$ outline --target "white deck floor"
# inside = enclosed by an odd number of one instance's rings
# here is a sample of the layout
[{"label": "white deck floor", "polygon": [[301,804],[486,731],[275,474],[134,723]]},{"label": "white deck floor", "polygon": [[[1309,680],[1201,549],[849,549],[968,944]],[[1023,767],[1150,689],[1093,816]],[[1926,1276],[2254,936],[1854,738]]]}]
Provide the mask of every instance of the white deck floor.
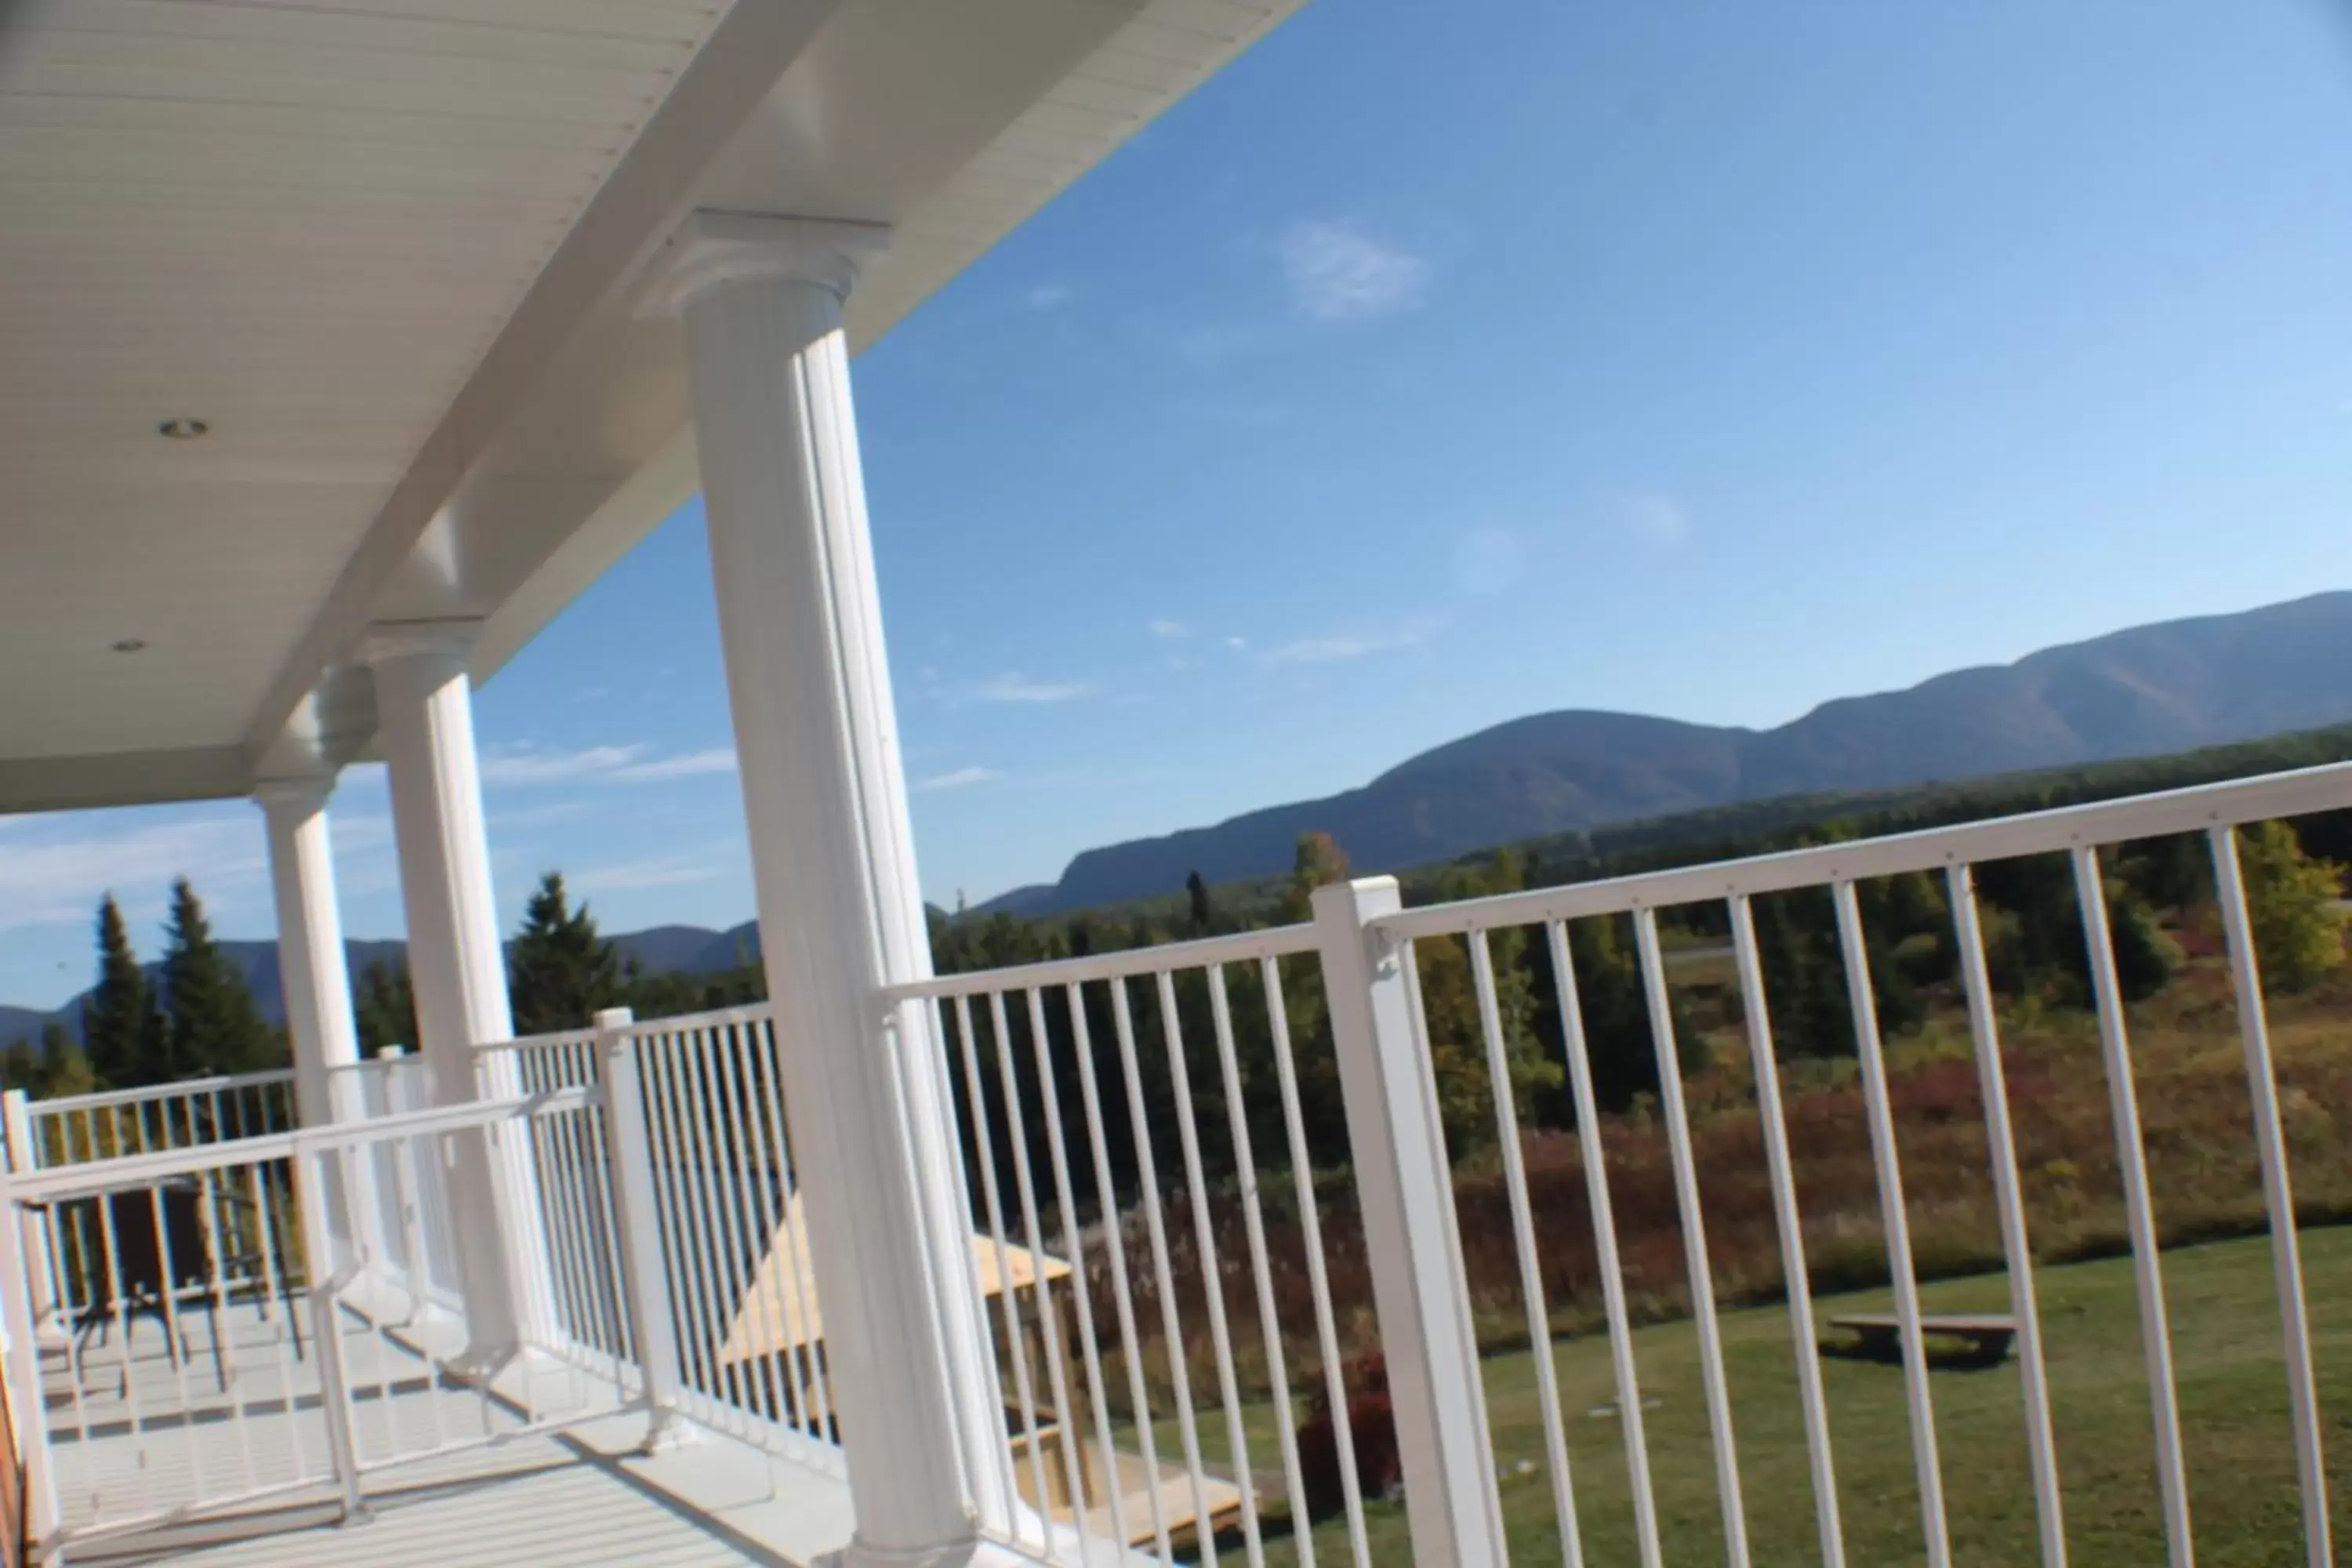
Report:
[{"label": "white deck floor", "polygon": [[[847,1542],[852,1521],[844,1483],[699,1429],[686,1445],[649,1458],[632,1452],[645,1434],[645,1415],[618,1410],[609,1386],[552,1363],[500,1378],[504,1405],[435,1380],[422,1358],[346,1315],[343,1351],[355,1387],[354,1436],[368,1474],[368,1520],[343,1525],[329,1464],[310,1314],[302,1301],[303,1352],[296,1356],[283,1305],[268,1317],[245,1301],[222,1313],[221,1361],[215,1363],[206,1313],[184,1313],[180,1329],[191,1352],[174,1368],[159,1321],[141,1319],[126,1356],[119,1330],[85,1348],[79,1379],[63,1349],[43,1355],[45,1394],[62,1510],[69,1526],[131,1525],[193,1504],[247,1497],[181,1521],[71,1544],[69,1563],[185,1563],[257,1568],[332,1563],[336,1568],[622,1563],[673,1568],[730,1563],[801,1564]],[[512,1399],[525,1395],[537,1411],[576,1418],[559,1434],[524,1433]],[[392,1462],[395,1456],[463,1440],[470,1447]],[[404,1331],[397,1339],[433,1341],[430,1328]]]}]

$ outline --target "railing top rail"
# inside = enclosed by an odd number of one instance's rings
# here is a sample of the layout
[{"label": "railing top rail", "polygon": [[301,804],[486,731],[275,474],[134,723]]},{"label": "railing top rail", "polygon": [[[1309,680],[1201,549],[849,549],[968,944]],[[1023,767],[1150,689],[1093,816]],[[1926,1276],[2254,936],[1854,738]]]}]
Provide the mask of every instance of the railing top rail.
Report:
[{"label": "railing top rail", "polygon": [[[635,1019],[624,1027],[623,1033],[640,1037],[689,1032],[696,1029],[726,1027],[767,1022],[772,1016],[770,1005],[765,1001],[694,1014]],[[593,1030],[588,1037],[595,1037]]]},{"label": "railing top rail", "polygon": [[583,1026],[509,1038],[480,1042],[473,1047],[478,1051],[548,1049],[590,1043],[597,1037],[593,1026]]},{"label": "railing top rail", "polygon": [[1916,831],[1407,910],[1372,922],[1385,936],[1402,941],[1727,899],[2206,829],[2352,806],[2352,763],[2334,764]]},{"label": "railing top rail", "polygon": [[885,998],[890,1002],[978,995],[999,990],[1024,989],[1150,975],[1162,972],[1250,962],[1311,952],[1317,943],[1313,925],[1303,923],[1216,937],[1015,966],[937,976],[886,988]]},{"label": "railing top rail", "polygon": [[46,1203],[149,1185],[180,1176],[415,1136],[458,1131],[516,1119],[582,1110],[595,1102],[589,1089],[572,1088],[520,1097],[444,1106],[299,1131],[269,1133],[178,1149],[122,1156],[21,1174],[0,1181],[0,1192],[19,1202]]},{"label": "railing top rail", "polygon": [[32,1116],[51,1116],[74,1110],[113,1107],[290,1082],[294,1072],[290,1068],[240,1074],[215,1076],[131,1089],[102,1091],[27,1101],[27,1110]]}]

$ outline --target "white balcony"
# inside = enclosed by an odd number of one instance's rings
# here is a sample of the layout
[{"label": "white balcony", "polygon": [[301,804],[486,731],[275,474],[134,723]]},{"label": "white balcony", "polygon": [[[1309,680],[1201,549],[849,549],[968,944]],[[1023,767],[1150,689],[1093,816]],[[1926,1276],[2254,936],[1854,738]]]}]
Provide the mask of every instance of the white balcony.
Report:
[{"label": "white balcony", "polygon": [[[982,1539],[1033,1562],[1201,1561],[1200,1521],[1225,1553],[1379,1563],[1676,1561],[1706,1489],[1730,1560],[1848,1559],[1847,1536],[1884,1543],[1889,1465],[1908,1472],[1903,1531],[1940,1562],[1985,1504],[1975,1469],[1988,1438],[1985,1399],[1938,1353],[1937,1301],[1998,1297],[2000,1456],[2045,1561],[2066,1559],[2069,1505],[2105,1517],[2114,1487],[2147,1491],[2137,1540],[2190,1559],[2190,1487],[2231,1484],[2213,1456],[2272,1447],[2246,1481],[2293,1479],[2302,1515],[2273,1545],[2329,1562],[2321,1346],[2341,1342],[2342,1318],[2305,1287],[2277,1069],[2234,837],[2240,825],[2352,806],[2352,768],[2334,767],[1652,875],[1404,910],[1387,879],[1323,888],[1311,925],[887,986],[862,1047],[891,1063],[899,1129],[947,1109],[950,1159],[906,1166],[948,1232],[922,1238],[981,1376],[986,1439],[959,1450],[974,1486],[1009,1500]],[[766,1006],[483,1045],[473,1100],[430,1109],[422,1062],[406,1055],[338,1069],[348,1120],[292,1131],[283,1077],[29,1104],[10,1097],[13,1374],[38,1531],[79,1560],[126,1550],[230,1563],[335,1561],[810,1561],[859,1525],[847,1480],[862,1452],[832,1355],[826,1258],[812,1246],[793,1132],[793,1068]],[[1509,1081],[1495,948],[1530,940],[1566,975],[1569,921],[1630,916],[1661,1068],[1659,1105],[1695,1340],[1640,1326],[1627,1252],[1663,1237],[1611,1190],[1612,1161],[1583,1159],[1584,1215],[1538,1209],[1511,1094],[1488,1095],[1512,1268],[1499,1279],[1460,1233],[1494,1176],[1449,1152],[1421,976],[1437,949],[1466,952],[1489,1084]],[[2100,850],[2185,833],[2210,847],[2264,1240],[2187,1258],[2194,1305],[2227,1279],[2269,1299],[2270,1329],[2224,1355],[2277,1382],[2275,1417],[2212,1408],[2213,1344],[2177,1366],[2158,1183],[2177,1157],[2142,1136],[2129,1014],[2106,933]],[[2033,854],[2070,858],[2087,919],[2095,1059],[2110,1100],[2128,1263],[2070,1266],[2050,1323],[1996,1008],[1974,876]],[[1800,1187],[1751,900],[1796,889],[1830,891],[1853,998],[1863,1128],[1876,1190],[1892,1313],[1871,1410],[1822,1346],[1852,1309],[1812,1299],[1823,1234]],[[1977,1283],[1921,1281],[1900,1146],[1934,1125],[1895,1095],[1870,988],[1860,884],[1925,872],[1948,889],[2002,1268]],[[1660,911],[1727,910],[1755,1093],[1706,1117],[1708,1147],[1753,1130],[1787,1283],[1785,1310],[1721,1306],[1710,1273],[1708,1182],[1680,1084]],[[2067,1479],[2068,1432],[2081,1439],[2082,1268],[2116,1268],[2138,1404],[2153,1438],[2147,1478]],[[509,1352],[485,1360],[469,1322],[467,1226],[494,1226],[522,1332]],[[1734,1418],[1769,1320],[1780,1322],[1797,1408],[1742,1439]],[[1351,1165],[1343,1182],[1312,1181],[1301,1075],[1339,1079]],[[1552,1317],[1562,1247],[1589,1244],[1605,1310],[1590,1354]],[[1596,1100],[1574,978],[1553,997],[1579,1125],[1624,1133]],[[456,1203],[471,1142],[493,1174],[495,1213],[470,1215]],[[1856,1418],[1908,1433],[1894,1450],[1859,1454],[1834,1436]],[[1553,1355],[1498,1352],[1498,1307]],[[1242,1039],[1265,1042],[1272,1083],[1244,1084]],[[1505,1405],[1536,1413],[1535,1451],[1503,1420]],[[1384,1400],[1367,1402],[1360,1364],[1384,1357]]]},{"label": "white balcony", "polygon": [[[1961,1561],[1993,1515],[2004,1560],[2192,1562],[2200,1500],[2262,1500],[2268,1561],[2332,1562],[2326,1409],[2346,1321],[2304,1278],[2291,1135],[2233,833],[2240,825],[2352,807],[2352,769],[2330,768],[1802,852],[1409,910],[1385,879],[1319,888],[1307,921],[986,974],[935,975],[915,871],[850,389],[852,356],[1290,9],[1286,0],[758,0],[383,8],[58,4],[0,23],[0,106],[61,174],[0,184],[0,307],[11,342],[0,510],[0,812],[252,795],[268,814],[294,1069],[7,1108],[0,1297],[27,1537],[38,1560],[252,1563],[1407,1563]],[[512,1038],[472,731],[472,691],[698,485],[704,493],[771,1004],[698,1018],[583,1020],[575,1034]],[[2101,877],[2104,847],[2204,835],[2248,1180],[2228,1289],[2261,1297],[2228,1359],[2278,1406],[2230,1405],[2169,1315],[2168,1274],[2221,1279],[2168,1223]],[[2084,1045],[2112,1136],[2021,1155],[1974,875],[2027,855],[2068,858],[2087,955]],[[1854,1086],[1843,1115],[1875,1213],[1809,1216],[1751,900],[1799,889],[1832,900]],[[1925,1171],[1878,1017],[1861,887],[1894,875],[1938,879],[1981,1144]],[[357,1059],[326,815],[341,768],[387,763],[420,1032],[411,1055]],[[1623,919],[1658,1089],[1643,1119],[1658,1212],[1630,1218],[1577,987],[1569,922]],[[1746,1073],[1730,1109],[1686,1104],[1661,912],[1694,910],[1726,931]],[[2079,1159],[2114,1170],[2121,1260],[2046,1294],[2030,1187]],[[1924,1280],[1912,1193],[1957,1163],[1990,1191],[2000,1271]],[[1512,1082],[1528,1039],[1545,1040],[1572,1110],[1573,1155],[1535,1171]],[[1972,1384],[1929,1355],[1939,1315],[1994,1310],[2016,1347]],[[1885,1316],[1892,1366],[1824,1364],[1829,1317]],[[1883,1271],[1885,1300],[1812,1300],[1825,1241]],[[2146,1432],[2125,1468],[2067,1468],[2086,1428]],[[1716,1247],[1736,1227],[1778,1270],[1718,1291]],[[1754,1140],[1753,1204],[1727,1215],[1718,1168]],[[1453,1146],[1465,1103],[1492,1125],[1472,1158]],[[1443,1014],[1423,991],[1438,962],[1462,977]]]}]

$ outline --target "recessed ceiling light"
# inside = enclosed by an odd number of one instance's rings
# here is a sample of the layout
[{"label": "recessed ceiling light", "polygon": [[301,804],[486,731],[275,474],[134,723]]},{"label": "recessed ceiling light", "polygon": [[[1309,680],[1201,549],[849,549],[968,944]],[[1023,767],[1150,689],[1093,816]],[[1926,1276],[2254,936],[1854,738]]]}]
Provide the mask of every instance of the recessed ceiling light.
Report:
[{"label": "recessed ceiling light", "polygon": [[110,644],[112,651],[127,654],[142,651],[149,646],[144,639],[137,637],[124,637]]},{"label": "recessed ceiling light", "polygon": [[193,440],[207,435],[210,427],[204,420],[189,417],[174,417],[162,421],[158,426],[158,433],[167,438],[178,440]]}]

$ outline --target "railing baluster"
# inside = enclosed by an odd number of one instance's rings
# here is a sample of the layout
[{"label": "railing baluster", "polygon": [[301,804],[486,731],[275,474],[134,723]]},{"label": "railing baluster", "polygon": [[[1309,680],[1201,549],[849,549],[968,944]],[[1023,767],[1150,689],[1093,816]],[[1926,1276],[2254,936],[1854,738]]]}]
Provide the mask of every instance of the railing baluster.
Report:
[{"label": "railing baluster", "polygon": [[1541,1275],[1508,1056],[1500,1014],[1488,934],[1480,929],[1468,936],[1472,974],[1494,1101],[1497,1134],[1537,1387],[1538,1409],[1554,1499],[1555,1521],[1568,1568],[1578,1568],[1583,1561],[1546,1293]]},{"label": "railing baluster", "polygon": [[[734,1321],[750,1327],[764,1318],[764,1267],[776,1237],[761,1221],[761,1194],[766,1185],[762,1149],[744,1110],[745,1101],[738,1085],[737,1061],[740,1053],[742,1025],[731,1022],[714,1026],[712,1042],[719,1113],[730,1152],[724,1183],[738,1229]],[[792,1404],[780,1377],[779,1356],[754,1352],[745,1363],[765,1418],[780,1426],[792,1426]]]},{"label": "railing baluster", "polygon": [[1948,890],[1958,946],[1958,963],[1969,1010],[2013,1318],[2017,1323],[2021,1380],[2043,1568],[2063,1568],[2067,1559],[2062,1489],[2057,1465],[2047,1371],[2025,1210],[1991,984],[1971,868],[1961,863],[1948,871]]},{"label": "railing baluster", "polygon": [[1607,1172],[1601,1109],[1591,1076],[1589,1047],[1566,922],[1555,920],[1546,925],[1568,1072],[1576,1117],[1581,1164],[1593,1231],[1636,1529],[1637,1550],[1643,1568],[1661,1568],[1663,1559],[1637,1372],[1633,1354],[1630,1319]]},{"label": "railing baluster", "polygon": [[1276,1431],[1294,1528],[1295,1546],[1300,1568],[1313,1568],[1315,1560],[1311,1531],[1305,1524],[1306,1507],[1295,1415],[1264,1226],[1256,1167],[1247,1122],[1223,966],[1213,963],[1208,970],[1213,1022],[1236,1168],[1237,1195],[1243,1209],[1245,1241],[1255,1282],[1262,1335],[1272,1388]]},{"label": "railing baluster", "polygon": [[[1033,1023],[1033,1051],[1037,1068],[1052,1173],[1062,1214],[1081,1352],[1096,1438],[1104,1469],[1103,1486],[1108,1497],[1115,1546],[1125,1548],[1132,1535],[1118,1472],[1082,1237],[1082,1225],[1070,1172],[1067,1147],[1043,1002],[1043,987],[1029,992],[1029,1009]],[[1080,1004],[1073,987],[1063,993],[1074,1021]],[[1065,1438],[1066,1447],[1076,1450],[1079,1436],[1073,1428]],[[1083,1495],[1073,1505],[1081,1515],[1089,1511]],[[1107,1194],[1104,1197],[1106,1214],[1110,1212]]]},{"label": "railing baluster", "polygon": [[[1014,1058],[1002,1005],[1002,992],[994,995],[998,1064],[1004,1089],[1017,1194],[1022,1212],[1025,1242],[1031,1255],[1044,1357],[1055,1405],[1055,1415],[1070,1507],[1083,1547],[1087,1540],[1080,1443],[1061,1342],[1059,1314],[1054,1304],[1047,1270],[1046,1237],[1041,1221]],[[1033,1037],[1044,1032],[1044,1020],[1036,989],[1026,994]]]},{"label": "railing baluster", "polygon": [[2096,848],[2078,846],[2072,857],[2108,1084],[2127,1219],[2135,1262],[2140,1320],[2154,1424],[2157,1467],[2171,1568],[2191,1568],[2194,1549],[2167,1309],[2124,1007]]},{"label": "railing baluster", "polygon": [[2210,830],[2209,842],[2215,871],[2216,889],[2230,957],[2271,1238],[2275,1290],[2279,1300],[2308,1564],[2320,1568],[2335,1563],[2328,1508],[2328,1493],[2299,1238],[2264,999],[2235,830],[2224,826]]},{"label": "railing baluster", "polygon": [[[1108,1258],[1134,1426],[1143,1461],[1146,1502],[1157,1551],[1164,1563],[1172,1559],[1172,1544],[1160,1480],[1160,1472],[1127,1258],[1126,1229],[1111,1167],[1082,985],[1072,982],[1067,991],[1088,1141],[1101,1205]],[[1114,1464],[1109,1485],[1118,1489],[1118,1472]],[[1129,1531],[1122,1513],[1120,1530]]]},{"label": "railing baluster", "polygon": [[1241,1492],[1245,1556],[1252,1568],[1261,1568],[1265,1552],[1245,1434],[1243,1423],[1224,1297],[1223,1276],[1215,1242],[1213,1216],[1209,1206],[1181,1016],[1171,972],[1161,970],[1155,978],[1174,1098],[1173,1106],[1192,1215],[1195,1241],[1235,1482]]},{"label": "railing baluster", "polygon": [[1267,956],[1259,960],[1268,1009],[1272,1048],[1299,1209],[1301,1235],[1316,1321],[1318,1350],[1323,1363],[1324,1394],[1330,1410],[1345,1517],[1355,1568],[1371,1568],[1343,1361],[1339,1349],[1315,1187],[1315,1173],[1307,1140],[1286,1007],[1281,985],[1278,958]]},{"label": "railing baluster", "polygon": [[[1034,1386],[1013,1274],[992,1135],[971,1012],[968,999],[959,996],[957,1029],[991,1240],[997,1274],[999,1311],[1005,1336],[1004,1358],[1012,1363],[1023,1437],[1025,1441],[1036,1508],[1042,1520],[1050,1496],[1037,1418]],[[1004,1032],[1001,993],[991,997],[992,1026],[1000,1039]],[[1013,1483],[1009,1472],[1004,1478],[1009,1487]],[[1001,1370],[997,1384],[1002,1394]],[[1007,1454],[1008,1471],[1013,1467]]]},{"label": "railing baluster", "polygon": [[1180,1435],[1195,1508],[1196,1534],[1203,1563],[1214,1568],[1218,1561],[1213,1532],[1199,1524],[1213,1517],[1207,1492],[1179,1304],[1175,1288],[1156,1159],[1150,1131],[1129,998],[1123,977],[1109,981],[1131,1129],[1139,1169],[1141,1193],[1161,1320],[1162,1342],[1178,1412]]},{"label": "railing baluster", "polygon": [[1750,1562],[1746,1521],[1719,1328],[1687,1113],[1682,1090],[1680,1059],[1670,995],[1664,974],[1654,909],[1634,910],[1637,947],[1659,1075],[1661,1101],[1684,1239],[1691,1305],[1699,1343],[1703,1388],[1715,1456],[1718,1500],[1727,1561],[1738,1568]]},{"label": "railing baluster", "polygon": [[1780,1082],[1780,1071],[1750,900],[1742,895],[1729,901],[1736,963],[1751,1059],[1759,1122],[1780,1240],[1792,1342],[1824,1568],[1843,1568],[1845,1557],[1819,1346],[1814,1327],[1809,1272]]},{"label": "railing baluster", "polygon": [[[803,1408],[803,1425],[809,1436],[830,1442],[832,1426],[826,1370],[818,1352],[818,1342],[810,1329],[819,1321],[820,1306],[802,1263],[798,1239],[783,1251],[786,1283],[803,1330],[793,1352],[800,1359],[812,1405]],[[791,1201],[797,1184],[778,1081],[782,1069],[770,1023],[763,1019],[754,1028],[767,1129],[776,1155],[779,1182],[776,1195],[778,1225],[792,1224]]]},{"label": "railing baluster", "polygon": [[1832,893],[1858,1055],[1864,1105],[1879,1193],[1895,1306],[1926,1552],[1929,1568],[1948,1568],[1951,1551],[1930,1393],[1920,1303],[1909,1237],[1907,1208],[1901,1181],[1898,1150],[1866,944],[1856,889],[1851,880],[1834,883]]}]

